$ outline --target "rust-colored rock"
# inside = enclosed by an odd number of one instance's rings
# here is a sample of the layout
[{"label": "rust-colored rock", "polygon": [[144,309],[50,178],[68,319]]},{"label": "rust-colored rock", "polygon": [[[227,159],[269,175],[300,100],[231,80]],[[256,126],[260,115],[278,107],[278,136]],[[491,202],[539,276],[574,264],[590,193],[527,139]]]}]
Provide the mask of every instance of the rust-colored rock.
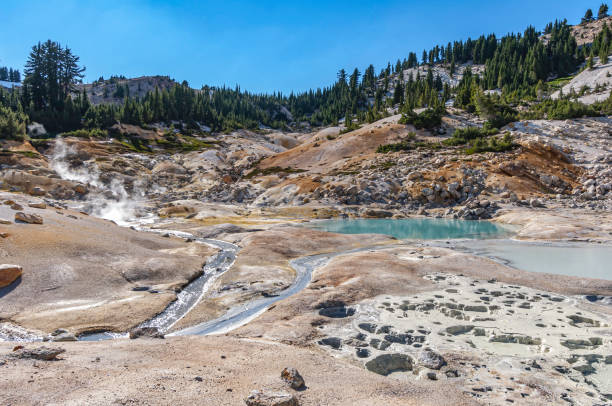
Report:
[{"label": "rust-colored rock", "polygon": [[0,288],[7,286],[11,284],[21,276],[23,272],[22,267],[18,265],[6,264],[2,264],[0,267]]},{"label": "rust-colored rock", "polygon": [[21,212],[17,212],[15,215],[15,221],[19,221],[31,224],[43,224],[43,220],[42,217],[34,214],[28,214]]}]

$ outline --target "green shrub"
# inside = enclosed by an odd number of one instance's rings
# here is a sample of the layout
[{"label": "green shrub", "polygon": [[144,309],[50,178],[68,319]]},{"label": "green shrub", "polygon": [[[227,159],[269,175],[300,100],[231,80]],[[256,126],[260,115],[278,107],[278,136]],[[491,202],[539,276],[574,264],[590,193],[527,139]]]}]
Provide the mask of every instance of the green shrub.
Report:
[{"label": "green shrub", "polygon": [[169,131],[164,134],[163,138],[155,140],[157,145],[165,149],[186,152],[196,151],[212,147],[212,144],[191,136],[183,136]]},{"label": "green shrub", "polygon": [[413,132],[409,132],[406,139],[398,143],[386,144],[378,146],[376,152],[379,153],[384,153],[413,150],[416,146],[410,142],[414,141],[417,135]]},{"label": "green shrub", "polygon": [[27,138],[26,133],[26,124],[27,118],[24,113],[14,111],[7,107],[0,106],[0,139],[5,139],[22,140]]},{"label": "green shrub", "polygon": [[399,143],[397,143],[387,144],[378,146],[376,152],[379,153],[385,153],[402,151],[406,151],[414,149],[414,148],[413,144],[407,141],[403,141]]},{"label": "green shrub", "polygon": [[587,105],[566,99],[558,99],[554,100],[546,100],[541,103],[534,105],[527,111],[520,114],[520,118],[524,120],[545,119],[551,119],[558,120],[578,118],[585,116],[596,117],[606,114],[605,103],[601,103],[592,105]]},{"label": "green shrub", "polygon": [[284,168],[276,166],[275,167],[271,167],[263,169],[259,168],[254,169],[245,175],[245,179],[250,179],[257,176],[263,176],[280,173],[284,173],[288,174],[295,173],[301,173],[306,171],[302,169],[296,169],[288,167]]},{"label": "green shrub", "polygon": [[506,133],[501,139],[498,137],[491,137],[487,139],[483,138],[477,138],[471,142],[469,147],[464,151],[468,154],[471,154],[485,152],[502,152],[511,150],[517,147],[517,144],[514,143],[513,139],[509,133]]},{"label": "green shrub", "polygon": [[431,129],[440,125],[441,123],[441,119],[445,112],[444,108],[440,108],[432,109],[430,108],[418,114],[411,110],[407,113],[403,114],[399,122],[401,124],[410,124],[414,125],[418,129]]},{"label": "green shrub", "polygon": [[95,128],[93,129],[81,129],[63,133],[62,136],[65,137],[90,138],[108,138],[108,131]]},{"label": "green shrub", "polygon": [[475,98],[476,111],[477,111],[479,115],[487,120],[486,126],[489,128],[500,128],[511,122],[516,121],[518,117],[518,112],[508,105],[501,102],[499,98],[486,95],[481,92],[478,92]]},{"label": "green shrub", "polygon": [[487,137],[498,133],[499,131],[495,128],[490,128],[482,127],[484,128],[474,127],[468,127],[456,129],[451,138],[442,141],[444,145],[450,146],[465,145],[470,141]]}]

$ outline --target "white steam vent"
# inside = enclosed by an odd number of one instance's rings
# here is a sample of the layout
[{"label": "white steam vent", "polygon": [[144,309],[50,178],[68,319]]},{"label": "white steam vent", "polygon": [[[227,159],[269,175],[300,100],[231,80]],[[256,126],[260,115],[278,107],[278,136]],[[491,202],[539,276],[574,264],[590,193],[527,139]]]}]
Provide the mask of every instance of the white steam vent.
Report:
[{"label": "white steam vent", "polygon": [[136,211],[144,195],[141,185],[135,184],[132,194],[128,193],[122,181],[115,177],[107,184],[100,179],[100,170],[94,162],[87,162],[77,168],[71,166],[68,159],[78,153],[73,146],[70,146],[59,136],[55,142],[54,151],[50,162],[52,169],[63,179],[88,184],[89,192],[86,197],[88,204],[91,208],[91,215],[113,221],[120,225],[126,225],[136,218]]}]

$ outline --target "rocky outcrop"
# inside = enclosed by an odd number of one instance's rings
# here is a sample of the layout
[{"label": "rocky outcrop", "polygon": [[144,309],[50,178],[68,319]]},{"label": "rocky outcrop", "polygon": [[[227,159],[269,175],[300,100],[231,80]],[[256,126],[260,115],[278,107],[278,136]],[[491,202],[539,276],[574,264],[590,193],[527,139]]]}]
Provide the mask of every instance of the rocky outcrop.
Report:
[{"label": "rocky outcrop", "polygon": [[57,359],[57,356],[65,352],[64,348],[54,347],[47,347],[43,346],[29,349],[27,349],[19,345],[10,355],[11,357],[21,359],[30,359],[46,361],[52,361]]},{"label": "rocky outcrop", "polygon": [[456,218],[459,218],[467,220],[491,219],[499,207],[495,202],[491,202],[488,200],[473,200],[466,205],[458,211],[452,215]]},{"label": "rocky outcrop", "polygon": [[41,216],[33,214],[27,214],[23,212],[17,212],[15,215],[15,219],[16,223],[18,221],[30,224],[43,224],[43,219]]},{"label": "rocky outcrop", "polygon": [[300,406],[295,396],[287,392],[281,391],[276,392],[270,391],[258,390],[254,390],[245,400],[246,406]]},{"label": "rocky outcrop", "polygon": [[22,267],[18,265],[2,264],[0,267],[0,288],[5,287],[11,284],[18,279],[22,275],[23,271]]}]

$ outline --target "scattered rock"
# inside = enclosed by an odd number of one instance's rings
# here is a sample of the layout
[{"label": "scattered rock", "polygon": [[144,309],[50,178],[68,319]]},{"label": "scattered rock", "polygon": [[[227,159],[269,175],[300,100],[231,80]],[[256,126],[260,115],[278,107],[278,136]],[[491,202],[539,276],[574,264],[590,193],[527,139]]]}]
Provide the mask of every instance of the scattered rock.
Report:
[{"label": "scattered rock", "polygon": [[332,307],[324,308],[319,310],[319,315],[320,315],[332,318],[343,318],[351,316],[355,314],[355,309],[343,307]]},{"label": "scattered rock", "polygon": [[587,327],[600,327],[600,323],[599,321],[588,318],[578,315],[569,315],[571,316],[566,316],[573,322],[569,323],[575,326],[580,327],[582,327],[579,325],[583,324]]},{"label": "scattered rock", "polygon": [[77,337],[75,335],[64,329],[58,329],[51,333],[51,341],[57,342],[61,342],[78,341]]},{"label": "scattered rock", "polygon": [[20,211],[18,210],[23,210],[23,206],[17,203],[14,203],[9,207],[13,210]]},{"label": "scattered rock", "polygon": [[45,203],[40,202],[38,203],[30,203],[28,206],[32,208],[45,209],[47,207]]},{"label": "scattered rock", "polygon": [[276,392],[263,391],[259,390],[254,390],[245,400],[246,405],[251,406],[300,406],[295,396],[287,392],[282,391]]},{"label": "scattered rock", "polygon": [[487,312],[488,310],[487,306],[482,305],[478,305],[476,306],[466,306],[464,307],[464,311],[479,312]]},{"label": "scattered rock", "polygon": [[32,188],[30,192],[30,195],[37,196],[43,196],[47,193],[46,192],[43,188],[36,186]]},{"label": "scattered rock", "polygon": [[28,214],[21,212],[17,212],[15,215],[15,222],[19,221],[24,222],[30,224],[43,224],[43,220],[40,216],[33,214]]},{"label": "scattered rock", "polygon": [[295,368],[284,368],[281,374],[281,379],[291,386],[291,388],[297,390],[303,388],[305,385],[304,379]]},{"label": "scattered rock", "polygon": [[394,372],[408,371],[412,370],[412,358],[405,354],[393,353],[395,354],[386,354],[380,355],[366,363],[365,366],[369,371],[386,376]]},{"label": "scattered rock", "polygon": [[448,327],[445,329],[448,334],[454,335],[458,335],[467,333],[471,331],[474,327],[473,325],[458,325],[456,326],[452,326]]},{"label": "scattered rock", "polygon": [[446,362],[443,357],[439,354],[430,349],[427,348],[420,352],[418,357],[418,361],[420,365],[424,366],[430,369],[438,370],[447,363]]},{"label": "scattered rock", "polygon": [[65,352],[64,348],[54,347],[47,347],[43,346],[30,349],[28,349],[18,346],[14,352],[9,355],[12,357],[22,359],[33,359],[38,360],[49,361],[56,360],[57,356]]},{"label": "scattered rock", "polygon": [[334,349],[339,349],[341,346],[341,339],[336,337],[327,337],[325,338],[324,338],[318,342],[321,346],[322,345],[328,346]]},{"label": "scattered rock", "polygon": [[508,334],[502,334],[494,336],[489,339],[490,342],[509,343],[514,343],[526,345],[541,345],[541,338],[533,338],[529,336]]},{"label": "scattered rock", "polygon": [[590,349],[597,346],[601,345],[602,341],[601,338],[594,337],[588,340],[578,339],[571,339],[565,340],[560,342],[560,344],[572,350],[586,349]]},{"label": "scattered rock", "polygon": [[445,373],[445,375],[449,378],[456,378],[460,376],[458,371],[456,370],[447,370]]},{"label": "scattered rock", "polygon": [[375,338],[370,341],[370,345],[374,348],[383,351],[387,349],[391,344],[391,343],[385,340],[382,340]]},{"label": "scattered rock", "polygon": [[486,334],[484,328],[476,328],[473,330],[473,334],[476,336],[485,336]]},{"label": "scattered rock", "polygon": [[133,329],[129,333],[129,338],[134,339],[142,337],[155,338],[162,339],[164,338],[164,334],[160,332],[157,327],[138,327]]},{"label": "scattered rock", "polygon": [[5,225],[9,225],[13,223],[9,220],[5,220],[7,219],[0,218],[0,224]]},{"label": "scattered rock", "polygon": [[377,326],[376,324],[372,323],[360,323],[358,326],[359,328],[363,330],[371,333],[375,333]]},{"label": "scattered rock", "polygon": [[7,286],[14,282],[16,280],[22,275],[23,271],[22,267],[18,265],[4,264],[0,264],[0,288]]},{"label": "scattered rock", "polygon": [[368,358],[371,354],[370,350],[369,350],[366,348],[357,348],[356,352],[356,356],[359,358]]},{"label": "scattered rock", "polygon": [[86,186],[84,185],[78,184],[80,185],[75,185],[73,189],[75,192],[81,195],[83,195],[88,193],[88,190]]}]

